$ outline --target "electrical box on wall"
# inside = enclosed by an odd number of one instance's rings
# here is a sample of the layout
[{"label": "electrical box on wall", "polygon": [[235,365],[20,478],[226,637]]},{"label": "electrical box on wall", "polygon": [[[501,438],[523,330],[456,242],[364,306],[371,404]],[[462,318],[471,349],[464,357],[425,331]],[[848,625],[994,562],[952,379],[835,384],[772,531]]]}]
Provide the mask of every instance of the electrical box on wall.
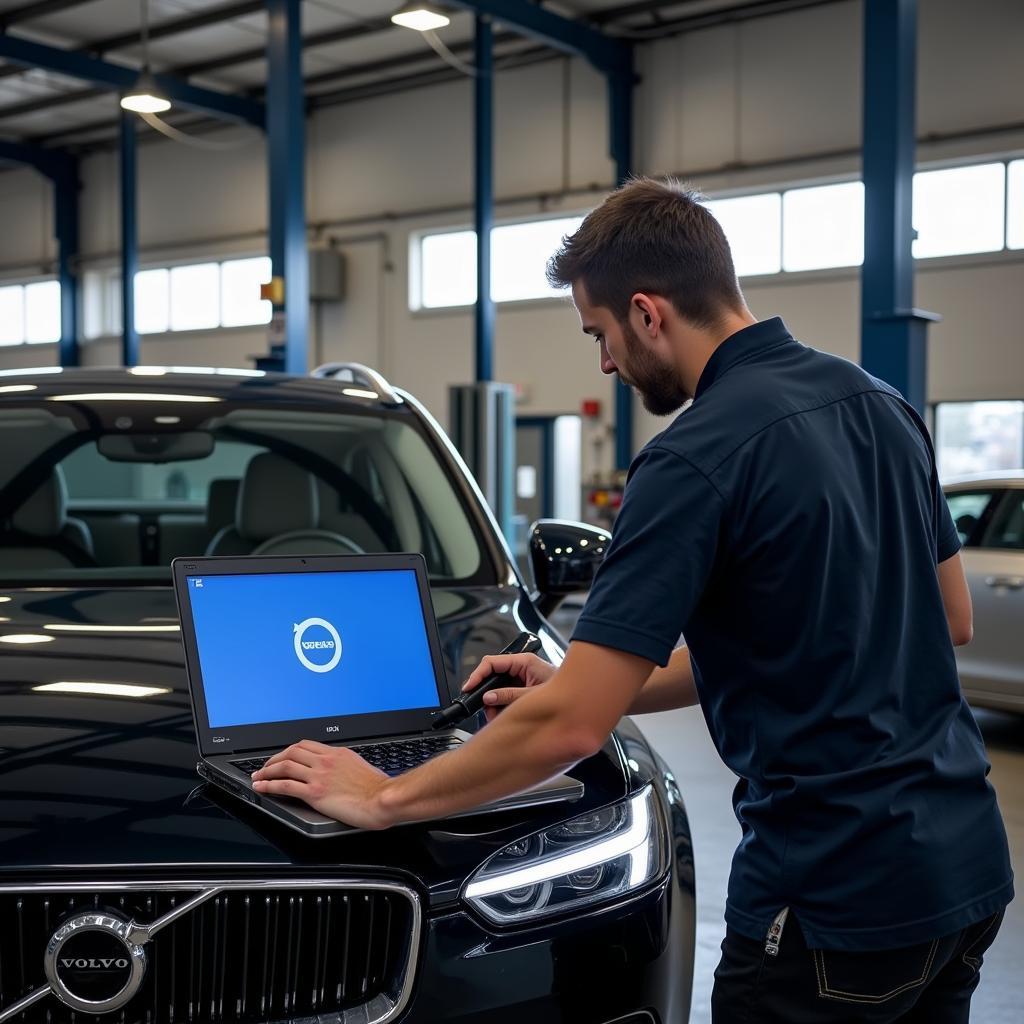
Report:
[{"label": "electrical box on wall", "polygon": [[345,258],[339,250],[333,248],[309,249],[309,298],[315,301],[340,301],[345,298],[346,284],[346,269]]}]

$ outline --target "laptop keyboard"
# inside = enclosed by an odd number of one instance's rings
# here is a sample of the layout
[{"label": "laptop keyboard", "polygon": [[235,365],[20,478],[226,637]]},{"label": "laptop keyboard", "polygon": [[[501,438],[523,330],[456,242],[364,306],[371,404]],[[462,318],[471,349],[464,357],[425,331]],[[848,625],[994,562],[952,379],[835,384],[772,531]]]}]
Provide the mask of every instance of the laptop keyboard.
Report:
[{"label": "laptop keyboard", "polygon": [[[397,775],[416,767],[437,755],[458,746],[461,742],[458,738],[450,735],[442,735],[359,745],[350,747],[371,764],[390,775]],[[251,774],[264,766],[269,757],[259,757],[230,762],[246,774]]]}]

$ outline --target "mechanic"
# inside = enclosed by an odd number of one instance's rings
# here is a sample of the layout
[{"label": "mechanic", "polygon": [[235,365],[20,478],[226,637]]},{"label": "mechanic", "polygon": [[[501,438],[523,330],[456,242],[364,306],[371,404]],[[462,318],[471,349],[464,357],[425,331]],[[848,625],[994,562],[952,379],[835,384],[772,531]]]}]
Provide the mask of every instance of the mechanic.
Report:
[{"label": "mechanic", "polygon": [[700,704],[720,756],[739,778],[732,802],[743,833],[732,865],[726,914],[727,929],[712,1000],[714,1022],[966,1022],[981,962],[1013,894],[1008,849],[980,733],[960,692],[953,647],[971,640],[972,611],[956,534],[939,483],[925,424],[897,392],[851,363],[800,344],[778,318],[758,322],[743,302],[725,235],[698,197],[672,182],[635,179],[614,193],[567,239],[548,265],[551,283],[570,287],[584,332],[597,341],[601,369],[632,386],[655,416],[687,409],[633,459],[613,538],[559,669],[531,656],[487,657],[464,685],[475,686],[491,672],[511,670],[528,686],[488,694],[490,722],[470,742],[402,776],[389,778],[349,751],[305,741],[277,754],[254,778],[257,791],[299,797],[326,814],[367,829],[441,817],[530,786],[598,751],[621,716]]}]

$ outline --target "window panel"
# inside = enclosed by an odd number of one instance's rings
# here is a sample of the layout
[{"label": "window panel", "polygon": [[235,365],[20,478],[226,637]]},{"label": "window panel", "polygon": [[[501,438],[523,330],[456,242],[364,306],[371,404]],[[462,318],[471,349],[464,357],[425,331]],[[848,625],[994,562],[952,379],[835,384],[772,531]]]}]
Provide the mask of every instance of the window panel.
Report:
[{"label": "window panel", "polygon": [[270,323],[273,305],[268,301],[260,299],[260,285],[271,280],[271,261],[267,256],[248,259],[227,261],[221,264],[221,325],[227,327],[254,325]]},{"label": "window panel", "polygon": [[420,303],[422,308],[437,308],[473,304],[476,300],[476,238],[473,230],[423,236],[421,240],[421,288]]},{"label": "window panel", "polygon": [[172,331],[215,328],[220,325],[220,274],[219,265],[215,263],[201,264],[175,267],[170,270],[170,327]]},{"label": "window panel", "polygon": [[1008,166],[1007,229],[1006,244],[1009,249],[1017,249],[1024,248],[1024,159],[1011,162]]},{"label": "window panel", "polygon": [[136,272],[134,283],[134,294],[135,308],[134,312],[135,328],[140,334],[163,333],[169,329],[169,272],[166,268]]},{"label": "window panel", "polygon": [[941,479],[965,474],[994,472],[1024,468],[1024,401],[940,402],[936,408],[936,454],[938,471]]},{"label": "window panel", "polygon": [[14,345],[21,344],[24,340],[24,305],[23,286],[14,286],[0,287],[0,345]]},{"label": "window panel", "polygon": [[60,283],[55,280],[27,284],[24,291],[25,303],[25,340],[30,343],[57,342],[60,338],[61,323],[60,318]]},{"label": "window panel", "polygon": [[495,228],[492,233],[491,295],[494,301],[499,302],[551,297],[563,294],[562,290],[551,288],[545,276],[547,262],[567,234],[575,232],[581,223],[583,217],[570,217],[507,225]]},{"label": "window panel", "polygon": [[913,244],[913,256],[919,258],[997,251],[1003,249],[1004,237],[1005,164],[994,163],[916,173],[913,182],[913,223],[918,235]]},{"label": "window panel", "polygon": [[781,266],[781,200],[778,192],[710,201],[706,203],[707,208],[720,223],[729,243],[736,272],[738,277],[778,273]]},{"label": "window panel", "polygon": [[801,271],[861,265],[863,261],[864,241],[864,187],[861,181],[790,190],[783,195],[783,266],[786,271]]}]

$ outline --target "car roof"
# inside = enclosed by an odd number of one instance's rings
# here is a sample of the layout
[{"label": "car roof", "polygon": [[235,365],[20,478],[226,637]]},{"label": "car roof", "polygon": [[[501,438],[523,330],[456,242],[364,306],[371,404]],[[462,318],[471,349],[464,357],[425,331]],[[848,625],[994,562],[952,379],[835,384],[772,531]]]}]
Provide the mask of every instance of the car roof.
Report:
[{"label": "car roof", "polygon": [[122,392],[188,394],[193,391],[236,401],[252,401],[258,403],[261,399],[340,402],[355,407],[394,408],[402,399],[393,401],[362,382],[328,377],[302,376],[243,368],[196,366],[77,367],[67,368],[50,366],[0,371],[0,398],[5,392],[15,399],[30,397],[50,398],[70,387],[77,390],[88,389],[88,395],[106,389]]},{"label": "car roof", "polygon": [[997,472],[993,472],[959,475],[941,482],[944,490],[961,490],[987,486],[1007,488],[1024,488],[1024,470],[1002,470]]}]

